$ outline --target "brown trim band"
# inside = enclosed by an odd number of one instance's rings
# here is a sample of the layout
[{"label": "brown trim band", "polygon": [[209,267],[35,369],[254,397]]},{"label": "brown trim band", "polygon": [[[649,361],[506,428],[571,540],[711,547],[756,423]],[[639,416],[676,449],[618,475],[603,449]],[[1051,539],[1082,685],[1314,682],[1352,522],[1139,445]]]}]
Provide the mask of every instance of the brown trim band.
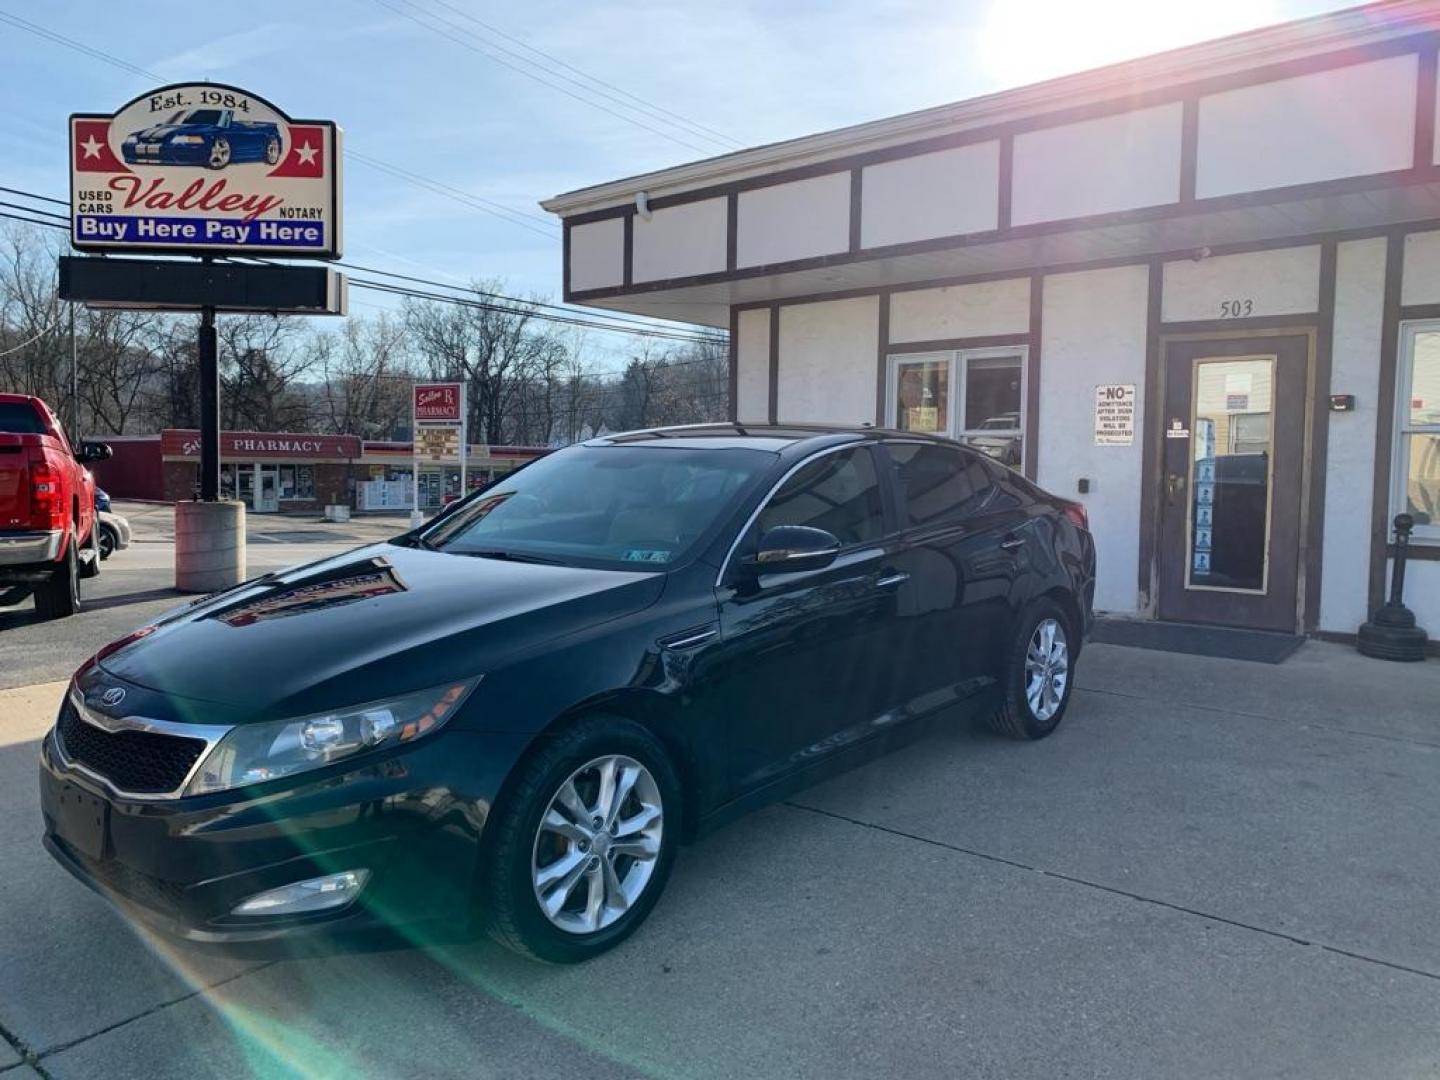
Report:
[{"label": "brown trim band", "polygon": [[1331,384],[1338,245],[1331,239],[1322,245],[1319,272],[1319,319],[1313,345],[1313,383],[1310,389],[1312,409],[1309,424],[1309,490],[1303,514],[1308,513],[1303,540],[1303,585],[1304,593],[1302,628],[1309,630],[1319,625],[1323,561],[1324,521],[1330,415],[1328,398]]},{"label": "brown trim band", "polygon": [[1401,306],[1398,318],[1402,321],[1440,319],[1440,303],[1430,304]]},{"label": "brown trim band", "polygon": [[[1239,318],[1166,322],[1160,323],[1163,334],[1255,331],[1262,332],[1272,329],[1287,329],[1312,327],[1318,325],[1323,320],[1321,311],[1307,313]],[[1333,245],[1334,241],[1326,241]]]},{"label": "brown trim band", "polygon": [[851,169],[850,179],[851,183],[849,213],[849,251],[854,254],[862,249],[863,170],[859,168]]},{"label": "brown trim band", "polygon": [[778,390],[780,347],[780,308],[778,304],[771,304],[770,309],[769,328],[768,419],[771,424],[778,423]]},{"label": "brown trim band", "polygon": [[1007,135],[1000,140],[997,172],[998,200],[997,204],[996,231],[1007,232],[1013,228],[1013,159],[1014,141],[1013,136]]},{"label": "brown trim band", "polygon": [[1138,610],[1145,614],[1153,614],[1155,604],[1153,571],[1158,525],[1158,469],[1162,451],[1161,384],[1161,306],[1163,295],[1163,260],[1154,259],[1149,262],[1145,367],[1143,394],[1143,434],[1139,552],[1137,584],[1139,596]]},{"label": "brown trim band", "polygon": [[1037,476],[1039,419],[1040,412],[1041,348],[1044,274],[1031,275],[1029,302],[1029,345],[1027,356],[1024,443],[1022,447],[1023,474],[1033,482]]},{"label": "brown trim band", "polygon": [[1032,340],[1032,332],[964,337],[907,342],[893,342],[888,344],[888,353],[892,355],[1007,346],[1012,345],[1020,346],[1030,344]]},{"label": "brown trim band", "polygon": [[732,193],[727,199],[726,267],[728,273],[732,273],[736,270],[738,263],[738,195]]},{"label": "brown trim band", "polygon": [[[1433,561],[1440,561],[1440,546],[1432,543],[1420,543],[1412,540],[1407,546],[1407,560],[1424,562]],[[1396,547],[1392,542],[1386,545],[1386,553],[1387,559],[1393,558],[1396,552]]]},{"label": "brown trim band", "polygon": [[728,347],[728,414],[730,422],[738,422],[738,372],[739,328],[740,312],[738,308],[731,306],[730,313]]},{"label": "brown trim band", "polygon": [[1383,601],[1385,585],[1386,549],[1390,531],[1389,516],[1390,489],[1397,358],[1404,254],[1404,230],[1394,230],[1389,234],[1386,255],[1383,310],[1376,411],[1376,434],[1371,519],[1371,539],[1368,600],[1372,610]]},{"label": "brown trim band", "polygon": [[880,293],[878,299],[877,366],[876,407],[875,414],[877,427],[890,427],[887,396],[888,384],[888,358],[894,348],[888,344],[891,310],[891,295],[887,290]]},{"label": "brown trim band", "polygon": [[623,262],[622,279],[626,289],[633,287],[634,282],[633,267],[634,245],[634,227],[635,213],[627,213],[623,219],[623,234],[622,238],[623,250]]},{"label": "brown trim band", "polygon": [[1185,98],[1182,108],[1180,162],[1180,186],[1179,203],[1184,204],[1194,203],[1196,199],[1198,164],[1199,120],[1199,96]]}]

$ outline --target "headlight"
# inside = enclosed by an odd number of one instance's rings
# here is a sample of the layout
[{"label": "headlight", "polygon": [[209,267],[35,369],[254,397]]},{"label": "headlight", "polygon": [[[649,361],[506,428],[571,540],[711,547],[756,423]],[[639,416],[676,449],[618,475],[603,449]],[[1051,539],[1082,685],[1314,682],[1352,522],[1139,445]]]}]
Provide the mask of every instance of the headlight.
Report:
[{"label": "headlight", "polygon": [[212,749],[185,791],[185,795],[196,795],[261,783],[324,766],[367,751],[405,743],[436,730],[454,714],[477,683],[479,678],[340,710],[289,720],[237,726]]},{"label": "headlight", "polygon": [[193,135],[176,135],[171,138],[172,143],[177,144],[199,144],[204,142],[204,137]]}]

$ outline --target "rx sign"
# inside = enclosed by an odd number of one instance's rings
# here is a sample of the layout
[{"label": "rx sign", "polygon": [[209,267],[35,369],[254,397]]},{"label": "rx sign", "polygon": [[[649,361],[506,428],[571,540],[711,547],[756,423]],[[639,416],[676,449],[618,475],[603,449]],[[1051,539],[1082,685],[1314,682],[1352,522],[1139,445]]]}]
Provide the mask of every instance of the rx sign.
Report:
[{"label": "rx sign", "polygon": [[417,423],[451,423],[458,424],[463,420],[462,409],[462,383],[421,383],[414,386],[414,418]]}]

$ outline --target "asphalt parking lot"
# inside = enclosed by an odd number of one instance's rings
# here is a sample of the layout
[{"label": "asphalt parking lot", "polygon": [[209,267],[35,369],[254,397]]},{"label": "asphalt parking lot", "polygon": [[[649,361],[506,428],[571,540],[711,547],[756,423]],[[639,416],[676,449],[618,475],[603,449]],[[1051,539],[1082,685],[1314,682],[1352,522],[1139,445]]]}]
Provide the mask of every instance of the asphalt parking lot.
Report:
[{"label": "asphalt parking lot", "polygon": [[[681,853],[668,893],[647,925],[622,948],[578,969],[537,966],[481,941],[255,964],[192,951],[135,930],[50,861],[40,847],[34,757],[71,667],[58,643],[10,642],[41,627],[0,618],[0,842],[0,1077],[544,1077],[1297,1077],[1440,1077],[1440,851],[1440,663],[1386,666],[1339,646],[1312,642],[1278,667],[1095,645],[1081,659],[1072,711],[1054,738],[1025,746],[954,724],[896,754],[744,819]],[[70,636],[88,638],[176,601],[170,596],[96,608],[68,624]],[[127,591],[144,593],[139,567]],[[331,541],[295,545],[317,554]]]}]

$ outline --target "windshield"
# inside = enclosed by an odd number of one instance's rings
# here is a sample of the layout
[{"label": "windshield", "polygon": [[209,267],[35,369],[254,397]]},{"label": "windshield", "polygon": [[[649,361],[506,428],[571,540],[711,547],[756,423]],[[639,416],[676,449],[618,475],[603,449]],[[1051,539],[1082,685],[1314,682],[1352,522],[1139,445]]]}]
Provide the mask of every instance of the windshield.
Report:
[{"label": "windshield", "polygon": [[775,459],[773,452],[742,448],[701,449],[652,445],[630,446],[571,447],[539,460],[509,479],[500,482],[422,535],[422,542],[435,549],[458,554],[521,558],[614,569],[663,568],[681,560],[719,517]]},{"label": "windshield", "polygon": [[216,125],[220,123],[223,114],[218,110],[192,110],[186,114],[181,122],[200,125]]}]

